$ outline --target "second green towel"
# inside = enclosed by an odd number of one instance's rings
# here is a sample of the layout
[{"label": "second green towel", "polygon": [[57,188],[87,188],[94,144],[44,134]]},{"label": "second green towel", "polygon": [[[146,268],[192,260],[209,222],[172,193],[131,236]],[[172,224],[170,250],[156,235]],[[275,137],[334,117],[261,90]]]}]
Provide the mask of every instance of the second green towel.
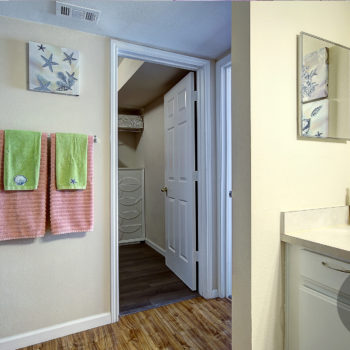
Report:
[{"label": "second green towel", "polygon": [[58,190],[69,190],[86,189],[87,179],[87,155],[88,135],[76,134],[56,133],[56,186]]},{"label": "second green towel", "polygon": [[37,132],[14,130],[5,130],[4,164],[4,190],[35,190],[38,186],[40,170],[41,146],[41,133]]}]

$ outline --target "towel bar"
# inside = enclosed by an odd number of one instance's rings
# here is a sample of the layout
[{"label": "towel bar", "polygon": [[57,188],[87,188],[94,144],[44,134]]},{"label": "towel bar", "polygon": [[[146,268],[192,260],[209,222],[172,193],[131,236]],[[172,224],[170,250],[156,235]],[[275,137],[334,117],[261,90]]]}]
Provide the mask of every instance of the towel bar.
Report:
[{"label": "towel bar", "polygon": [[[96,135],[92,136],[94,137],[94,143],[101,143],[100,137],[99,139]],[[48,138],[50,138],[50,133],[47,134]]]}]

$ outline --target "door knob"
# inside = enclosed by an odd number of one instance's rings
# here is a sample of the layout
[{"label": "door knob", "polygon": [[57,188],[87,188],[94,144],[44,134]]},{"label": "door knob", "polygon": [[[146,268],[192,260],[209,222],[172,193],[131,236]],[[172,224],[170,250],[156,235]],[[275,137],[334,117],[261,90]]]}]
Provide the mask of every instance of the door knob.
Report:
[{"label": "door knob", "polygon": [[163,192],[167,193],[168,189],[168,188],[164,186],[164,187],[161,188],[161,192]]}]

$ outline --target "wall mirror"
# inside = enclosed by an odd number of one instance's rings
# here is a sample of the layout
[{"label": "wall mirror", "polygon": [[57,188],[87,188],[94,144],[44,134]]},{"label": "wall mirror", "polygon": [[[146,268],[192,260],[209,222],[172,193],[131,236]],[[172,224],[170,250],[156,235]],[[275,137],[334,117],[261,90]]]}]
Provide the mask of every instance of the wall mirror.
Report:
[{"label": "wall mirror", "polygon": [[312,138],[350,139],[350,49],[346,47],[315,36],[307,33],[301,32],[299,39],[298,76],[298,103],[299,109],[298,114],[299,136],[303,137]]}]

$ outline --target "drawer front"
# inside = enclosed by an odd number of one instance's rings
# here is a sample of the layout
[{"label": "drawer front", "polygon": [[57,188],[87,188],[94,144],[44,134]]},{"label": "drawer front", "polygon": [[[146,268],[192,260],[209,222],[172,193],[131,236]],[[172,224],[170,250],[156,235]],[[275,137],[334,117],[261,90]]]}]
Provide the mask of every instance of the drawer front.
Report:
[{"label": "drawer front", "polygon": [[[350,332],[343,324],[338,314],[337,304],[335,300],[305,287],[301,287],[300,291],[299,318],[299,323],[297,326],[299,329],[299,336],[294,345],[293,350],[349,350],[350,346]],[[348,307],[344,306],[342,312],[348,320],[350,316],[350,312]]]},{"label": "drawer front", "polygon": [[[350,302],[350,263],[338,260],[302,249],[300,252],[300,275],[302,284],[307,285],[314,283],[316,285],[322,285],[319,287],[328,289],[334,293],[338,293],[341,288],[345,298],[349,298],[349,304]],[[336,271],[341,270],[343,271]]]}]

